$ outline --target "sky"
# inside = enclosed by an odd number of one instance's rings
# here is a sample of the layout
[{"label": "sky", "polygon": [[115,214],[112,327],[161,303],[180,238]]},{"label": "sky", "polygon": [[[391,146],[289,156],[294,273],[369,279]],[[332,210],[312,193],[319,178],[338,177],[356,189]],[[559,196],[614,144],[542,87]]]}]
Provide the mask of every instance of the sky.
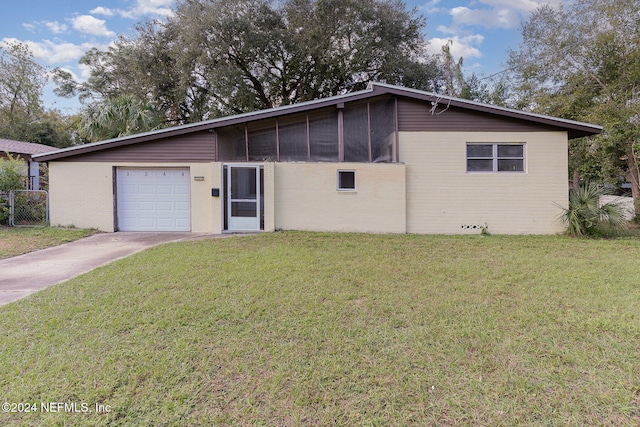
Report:
[{"label": "sky", "polygon": [[[136,23],[150,19],[165,19],[171,15],[175,0],[24,0],[20,1],[7,1],[0,16],[0,44],[18,41],[28,45],[34,55],[35,61],[49,69],[59,67],[70,72],[79,80],[88,78],[88,70],[79,65],[78,61],[84,53],[93,47],[105,50],[119,35],[134,36]],[[463,57],[464,70],[466,74],[474,73],[480,77],[490,76],[504,69],[508,49],[517,49],[520,41],[520,25],[534,9],[544,4],[558,4],[563,0],[404,0],[409,9],[416,8],[427,20],[426,37],[430,42],[430,49],[437,53],[446,42],[452,41],[451,51],[455,58]],[[44,103],[47,108],[56,108],[67,114],[72,114],[78,111],[80,104],[78,100],[57,97],[52,93],[53,85],[49,82],[44,93]]]}]

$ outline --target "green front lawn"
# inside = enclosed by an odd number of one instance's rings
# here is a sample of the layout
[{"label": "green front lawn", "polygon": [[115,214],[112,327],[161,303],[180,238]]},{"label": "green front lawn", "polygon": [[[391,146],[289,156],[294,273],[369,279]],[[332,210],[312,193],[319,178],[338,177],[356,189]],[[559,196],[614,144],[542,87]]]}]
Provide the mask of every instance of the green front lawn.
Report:
[{"label": "green front lawn", "polygon": [[[167,244],[139,253],[0,309],[0,395],[4,401],[36,403],[38,413],[0,413],[1,425],[147,425],[151,426],[296,425],[504,425],[596,425],[623,426],[640,424],[640,239],[579,240],[562,237],[468,237],[330,234],[288,232]],[[92,413],[42,413],[42,402],[66,402],[81,412],[83,402]]]},{"label": "green front lawn", "polygon": [[9,227],[0,226],[0,259],[7,258],[65,243],[80,239],[96,233],[98,230],[67,228],[57,228],[53,227],[31,228]]}]

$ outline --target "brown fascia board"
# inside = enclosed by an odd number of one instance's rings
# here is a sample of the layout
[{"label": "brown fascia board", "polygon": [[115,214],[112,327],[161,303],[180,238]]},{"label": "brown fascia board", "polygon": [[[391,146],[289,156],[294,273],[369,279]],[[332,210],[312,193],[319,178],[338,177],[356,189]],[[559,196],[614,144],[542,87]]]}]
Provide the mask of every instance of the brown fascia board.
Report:
[{"label": "brown fascia board", "polygon": [[82,145],[66,148],[51,152],[32,156],[35,160],[41,162],[59,159],[92,152],[196,132],[216,129],[222,127],[312,110],[387,94],[391,94],[431,102],[441,102],[453,106],[506,117],[540,123],[567,131],[570,139],[602,133],[603,128],[600,126],[505,108],[413,89],[381,83],[370,83],[367,89],[353,93],[341,95],[284,106],[226,117],[133,135]]}]

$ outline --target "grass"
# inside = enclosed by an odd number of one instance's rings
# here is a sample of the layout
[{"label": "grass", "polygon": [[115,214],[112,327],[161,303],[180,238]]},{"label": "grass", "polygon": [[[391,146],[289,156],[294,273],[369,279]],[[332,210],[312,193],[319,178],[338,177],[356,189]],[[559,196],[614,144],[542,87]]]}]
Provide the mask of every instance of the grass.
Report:
[{"label": "grass", "polygon": [[169,244],[156,247],[0,308],[0,396],[6,402],[60,402],[110,405],[110,413],[0,413],[1,425],[129,426],[245,425],[286,426],[309,425],[556,426],[589,425],[623,426],[640,424],[640,276],[637,264],[640,242],[637,238],[610,240],[578,240],[565,237],[440,236],[327,234],[287,232]]},{"label": "grass", "polygon": [[53,227],[31,228],[7,227],[0,226],[0,259],[8,258],[37,250],[43,249],[80,239],[96,233],[98,230],[67,228],[57,228]]}]

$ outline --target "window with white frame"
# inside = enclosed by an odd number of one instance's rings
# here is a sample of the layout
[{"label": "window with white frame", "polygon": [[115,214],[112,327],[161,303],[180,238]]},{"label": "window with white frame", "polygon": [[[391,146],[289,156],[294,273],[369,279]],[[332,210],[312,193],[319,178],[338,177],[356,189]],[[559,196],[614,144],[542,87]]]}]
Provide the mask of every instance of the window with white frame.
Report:
[{"label": "window with white frame", "polygon": [[525,143],[467,143],[466,149],[467,167],[467,172],[525,172]]},{"label": "window with white frame", "polygon": [[343,191],[354,191],[356,188],[356,174],[354,170],[338,170],[337,175],[337,189]]}]

